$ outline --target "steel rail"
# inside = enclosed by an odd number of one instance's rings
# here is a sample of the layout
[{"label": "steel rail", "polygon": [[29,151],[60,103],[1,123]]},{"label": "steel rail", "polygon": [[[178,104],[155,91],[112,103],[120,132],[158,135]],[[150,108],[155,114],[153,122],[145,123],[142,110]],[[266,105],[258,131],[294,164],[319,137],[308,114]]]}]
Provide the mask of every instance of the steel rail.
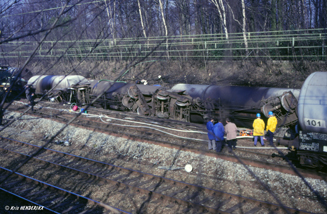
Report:
[{"label": "steel rail", "polygon": [[60,212],[57,212],[49,208],[37,203],[30,200],[19,195],[5,189],[0,187],[0,190],[5,192],[9,194],[14,196],[15,197],[19,198],[25,201],[40,207],[44,207],[42,208],[48,211],[53,213],[60,214]]},{"label": "steel rail", "polygon": [[[237,163],[239,163],[237,158],[230,154],[217,153],[215,152],[204,150],[189,146],[192,141],[188,141],[188,145],[177,144],[166,141],[160,140],[155,140],[148,137],[141,139],[137,135],[124,133],[117,131],[111,130],[111,135],[118,137],[128,138],[128,139],[132,140],[145,142],[151,144],[162,146],[168,148],[175,149],[188,152],[192,152],[198,154],[219,158],[225,160],[231,161]],[[293,175],[297,175],[291,168],[284,165],[273,164],[268,162],[258,161],[248,158],[241,158],[244,163],[251,166],[262,168],[270,169],[276,171]],[[82,125],[80,120],[78,124],[73,122],[71,125],[77,127],[94,131],[107,134],[108,130],[97,126],[93,126],[89,124],[84,124],[88,126],[86,127]],[[303,176],[316,179],[326,180],[327,176],[320,173],[314,173],[310,172],[310,173],[305,170],[300,170],[299,170]],[[246,154],[250,152],[244,151],[240,149],[235,152],[241,152]],[[62,123],[60,120],[52,118],[52,120]],[[60,118],[63,120],[69,120],[66,118]],[[193,142],[197,144],[199,142]],[[258,152],[256,155],[260,155]],[[264,155],[260,156],[268,157]],[[84,121],[86,122],[90,120]]]},{"label": "steel rail", "polygon": [[[78,172],[88,176],[92,176],[98,180],[101,179],[107,180],[113,183],[117,186],[119,186],[132,187],[128,189],[133,189],[135,193],[136,192],[146,193],[146,195],[148,195],[152,197],[159,198],[162,200],[167,200],[172,202],[174,201],[185,205],[183,206],[188,207],[192,206],[195,207],[202,212],[206,212],[215,213],[217,210],[214,208],[205,206],[198,203],[194,203],[174,197],[173,197],[153,191],[135,186],[131,185],[126,182],[117,181],[113,179],[109,179],[99,174],[96,174],[88,172],[74,168],[62,165],[63,164],[58,164],[54,162],[44,160],[41,158],[33,157],[31,158],[44,163],[49,163],[58,167]],[[16,154],[27,157],[31,157],[32,156],[21,153],[13,151],[9,149],[0,148],[0,150],[5,150],[13,153]],[[92,161],[92,159],[83,158],[78,156],[76,156],[77,158],[82,159],[87,159],[88,161]],[[127,169],[125,168],[119,167],[112,165],[116,168],[118,168],[121,170]],[[66,155],[68,153],[64,153],[54,150],[51,151],[61,153]],[[160,184],[165,181],[160,180],[159,181],[156,185]],[[124,180],[128,179],[126,175],[122,176]],[[218,212],[225,213],[227,212],[220,211]],[[138,171],[131,170],[130,171],[136,172]],[[67,155],[74,157],[74,155]],[[82,166],[86,168],[88,167]],[[157,178],[159,177],[161,176],[157,176]]]},{"label": "steel rail", "polygon": [[[46,150],[53,153],[57,153],[65,155],[76,158],[80,160],[83,159],[108,166],[117,168],[121,170],[124,170],[128,172],[127,174],[131,174],[135,172],[143,174],[147,176],[151,176],[157,178],[161,184],[161,182],[169,183],[174,184],[171,186],[176,186],[176,184],[181,184],[193,187],[196,190],[202,189],[207,192],[210,196],[214,195],[218,195],[227,198],[235,198],[239,201],[243,201],[243,203],[247,202],[253,204],[258,204],[258,202],[262,206],[278,209],[281,207],[276,204],[255,199],[235,194],[228,193],[223,191],[213,189],[198,185],[180,181],[174,179],[166,178],[162,176],[158,176],[150,173],[146,173],[141,171],[118,166],[95,160],[63,152],[47,148],[43,148]],[[302,210],[295,209],[290,207],[285,207],[289,212],[294,213],[292,212],[299,213],[309,213]],[[206,207],[208,209],[213,212],[218,211],[213,207],[208,207],[200,204],[192,203],[194,205]],[[13,140],[12,141],[16,142],[30,146],[40,148],[38,146],[24,142]],[[230,213],[219,209],[219,212],[226,213]],[[153,194],[161,194],[154,192],[156,191],[150,192]],[[62,167],[70,168],[59,164],[58,165]],[[181,199],[176,198],[172,197],[176,200],[180,201]],[[97,174],[91,174],[94,176],[99,177]],[[76,170],[84,173],[88,173],[87,172]],[[190,203],[187,200],[186,203]],[[76,169],[71,168],[75,171]],[[130,185],[124,183],[125,185]],[[168,197],[170,196],[162,195]],[[39,159],[43,161],[45,160]],[[20,154],[23,155],[25,154]],[[48,162],[50,161],[45,161]],[[57,163],[52,163],[55,164]],[[151,190],[146,190],[149,191]]]},{"label": "steel rail", "polygon": [[[14,172],[11,170],[0,166],[0,169],[7,172],[14,173],[14,174],[19,176],[20,177],[28,180],[33,182],[37,182],[37,183],[42,185],[47,188],[49,188],[48,187],[60,192],[67,194],[67,193],[73,196],[77,197],[100,206],[115,213],[123,212],[124,213],[130,213],[118,208],[113,207],[103,203],[84,196],[78,194],[64,189],[51,184],[45,182],[25,175],[21,173],[15,172]],[[2,185],[5,186],[5,184]]]}]

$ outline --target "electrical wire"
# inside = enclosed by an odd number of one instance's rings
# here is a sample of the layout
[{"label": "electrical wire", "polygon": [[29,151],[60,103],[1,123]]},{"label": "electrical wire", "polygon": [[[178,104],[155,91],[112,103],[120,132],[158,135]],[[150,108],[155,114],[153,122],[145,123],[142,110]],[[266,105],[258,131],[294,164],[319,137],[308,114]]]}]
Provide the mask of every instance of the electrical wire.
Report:
[{"label": "electrical wire", "polygon": [[[24,15],[29,14],[38,13],[48,11],[61,9],[63,8],[61,5],[60,7],[56,7],[45,9],[33,11],[22,13],[13,14],[2,16],[2,18],[4,18],[8,17]],[[95,0],[91,2],[82,3],[74,5],[68,5],[67,8],[72,7],[85,5],[90,4],[99,3],[105,1],[103,0]]]}]

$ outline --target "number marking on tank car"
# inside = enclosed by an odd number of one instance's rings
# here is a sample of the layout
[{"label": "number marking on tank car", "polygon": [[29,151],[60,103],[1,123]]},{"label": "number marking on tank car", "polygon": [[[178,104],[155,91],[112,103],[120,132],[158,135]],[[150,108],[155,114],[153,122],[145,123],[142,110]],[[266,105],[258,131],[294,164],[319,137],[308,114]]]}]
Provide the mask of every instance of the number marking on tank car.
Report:
[{"label": "number marking on tank car", "polygon": [[320,120],[305,118],[305,122],[307,126],[317,127],[322,128],[326,128],[326,124],[325,120]]}]

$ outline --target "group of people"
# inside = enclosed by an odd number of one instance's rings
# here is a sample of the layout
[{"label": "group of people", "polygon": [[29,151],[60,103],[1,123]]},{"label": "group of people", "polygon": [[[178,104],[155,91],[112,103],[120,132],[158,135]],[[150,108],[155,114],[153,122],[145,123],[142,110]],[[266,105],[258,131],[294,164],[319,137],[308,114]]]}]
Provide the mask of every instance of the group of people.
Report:
[{"label": "group of people", "polygon": [[[225,141],[225,134],[226,136],[226,142],[228,146],[230,153],[232,149],[236,149],[237,135],[237,128],[235,124],[231,122],[229,118],[226,119],[226,124],[224,128],[223,124],[219,120],[214,126],[214,119],[212,118],[206,124],[208,132],[208,139],[209,137],[208,146],[209,151],[212,149],[218,152],[221,152],[223,146]],[[264,146],[264,142],[263,139],[265,127],[265,122],[261,118],[260,112],[256,114],[257,118],[253,121],[253,126],[254,146],[258,145],[257,144],[258,138],[260,138],[261,145]],[[268,113],[269,117],[266,128],[267,137],[270,144],[273,145],[273,139],[274,133],[276,129],[277,123],[277,119],[271,111]]]},{"label": "group of people", "polygon": [[227,144],[230,149],[236,149],[236,144],[237,128],[235,124],[231,122],[229,118],[226,119],[226,124],[224,128],[223,124],[219,121],[214,125],[213,126],[214,119],[212,118],[207,122],[208,138],[209,138],[208,145],[208,149],[210,150],[212,149],[218,152],[221,152],[223,146],[225,141],[224,135],[226,134],[226,140]]}]

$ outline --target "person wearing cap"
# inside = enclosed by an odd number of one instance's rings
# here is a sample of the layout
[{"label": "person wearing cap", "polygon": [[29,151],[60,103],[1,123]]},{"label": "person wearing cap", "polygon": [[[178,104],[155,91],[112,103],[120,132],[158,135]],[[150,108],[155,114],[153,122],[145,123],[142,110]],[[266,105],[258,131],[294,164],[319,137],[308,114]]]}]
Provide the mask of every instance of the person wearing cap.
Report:
[{"label": "person wearing cap", "polygon": [[260,141],[262,146],[264,146],[263,138],[264,134],[265,124],[263,120],[262,121],[260,113],[257,113],[257,117],[254,121],[253,123],[253,127],[254,131],[253,129],[254,142],[254,146],[256,146],[258,138],[259,137],[260,137]]},{"label": "person wearing cap", "polygon": [[224,127],[222,123],[220,122],[222,121],[217,121],[219,122],[215,124],[213,128],[214,133],[216,142],[216,150],[217,152],[221,152],[222,147],[224,140]]},{"label": "person wearing cap", "polygon": [[236,149],[236,145],[237,139],[236,141],[237,132],[237,128],[235,124],[231,122],[232,121],[228,118],[226,118],[225,132],[226,136],[227,145],[228,145],[230,151],[229,151],[230,153],[232,149]]},{"label": "person wearing cap", "polygon": [[216,144],[214,135],[213,126],[214,128],[213,124],[214,120],[215,119],[211,118],[210,119],[207,123],[206,125],[208,133],[208,139],[209,137],[208,144],[208,149],[210,150],[212,149],[216,150]]},{"label": "person wearing cap", "polygon": [[274,133],[276,129],[277,123],[277,118],[274,116],[272,111],[269,111],[268,116],[269,114],[269,120],[268,118],[266,129],[268,137],[268,140],[271,145],[273,145],[273,139]]}]

